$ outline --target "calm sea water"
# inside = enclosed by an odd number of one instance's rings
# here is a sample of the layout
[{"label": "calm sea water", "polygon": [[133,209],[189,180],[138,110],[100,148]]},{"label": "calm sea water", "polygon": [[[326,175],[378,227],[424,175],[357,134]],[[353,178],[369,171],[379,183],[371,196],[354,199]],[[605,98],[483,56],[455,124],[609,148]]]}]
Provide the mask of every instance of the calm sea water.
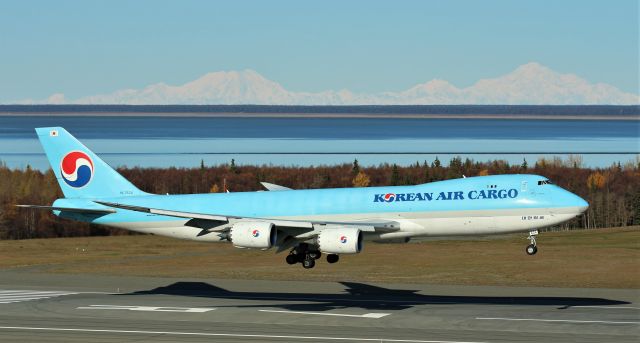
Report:
[{"label": "calm sea water", "polygon": [[226,163],[233,159],[239,164],[314,165],[350,162],[357,158],[362,164],[396,163],[403,165],[439,158],[444,161],[456,156],[467,157],[482,161],[500,159],[519,164],[525,157],[530,164],[541,157],[566,157],[570,154],[581,154],[586,166],[599,167],[636,159],[640,151],[640,121],[479,119],[394,119],[372,118],[361,119],[311,118],[202,118],[166,117],[54,117],[0,116],[0,159],[10,167],[23,168],[28,165],[40,169],[48,169],[48,164],[32,128],[46,126],[63,126],[113,166],[198,167],[201,160],[210,165]]}]

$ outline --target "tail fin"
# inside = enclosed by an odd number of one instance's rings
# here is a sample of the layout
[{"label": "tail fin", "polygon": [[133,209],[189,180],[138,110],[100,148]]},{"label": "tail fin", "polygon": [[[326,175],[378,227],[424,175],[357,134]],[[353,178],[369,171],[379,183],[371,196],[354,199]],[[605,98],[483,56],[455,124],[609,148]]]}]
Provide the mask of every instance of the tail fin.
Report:
[{"label": "tail fin", "polygon": [[86,147],[62,127],[50,127],[46,128],[36,128],[37,135],[42,145],[59,184],[66,198],[99,198],[138,195],[146,194],[137,188]]}]

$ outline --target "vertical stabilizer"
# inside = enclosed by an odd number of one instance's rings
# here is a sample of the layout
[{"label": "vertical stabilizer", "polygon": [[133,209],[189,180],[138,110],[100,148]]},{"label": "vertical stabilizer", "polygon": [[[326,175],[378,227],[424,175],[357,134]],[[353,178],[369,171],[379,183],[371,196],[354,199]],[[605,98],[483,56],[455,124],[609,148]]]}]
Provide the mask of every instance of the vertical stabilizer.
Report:
[{"label": "vertical stabilizer", "polygon": [[99,198],[138,195],[146,194],[137,188],[70,134],[63,127],[49,127],[47,128],[36,128],[37,134],[60,186],[66,198]]}]

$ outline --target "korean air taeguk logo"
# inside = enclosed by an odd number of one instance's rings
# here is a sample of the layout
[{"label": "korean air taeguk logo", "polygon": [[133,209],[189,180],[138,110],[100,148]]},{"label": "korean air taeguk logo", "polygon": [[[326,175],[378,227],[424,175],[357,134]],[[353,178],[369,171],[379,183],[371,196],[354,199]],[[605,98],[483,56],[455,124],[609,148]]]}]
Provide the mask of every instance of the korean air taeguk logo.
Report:
[{"label": "korean air taeguk logo", "polygon": [[340,242],[344,244],[347,243],[347,237],[343,235],[340,237]]},{"label": "korean air taeguk logo", "polygon": [[260,231],[256,229],[255,228],[252,232],[252,236],[256,238],[260,236]]},{"label": "korean air taeguk logo", "polygon": [[85,153],[80,151],[73,151],[68,153],[62,158],[61,165],[61,175],[66,184],[72,187],[77,188],[84,187],[91,181],[94,171],[94,167],[93,162],[89,156]]}]

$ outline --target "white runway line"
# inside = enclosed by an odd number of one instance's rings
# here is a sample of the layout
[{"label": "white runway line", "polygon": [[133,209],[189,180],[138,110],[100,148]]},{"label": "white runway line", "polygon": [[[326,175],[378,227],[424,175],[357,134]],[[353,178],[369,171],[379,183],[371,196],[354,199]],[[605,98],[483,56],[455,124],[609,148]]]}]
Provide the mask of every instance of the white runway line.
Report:
[{"label": "white runway line", "polygon": [[17,299],[21,298],[40,297],[49,297],[65,295],[70,294],[75,294],[73,293],[52,293],[50,294],[20,294],[4,295],[0,295],[0,299]]},{"label": "white runway line", "polygon": [[475,320],[485,320],[508,321],[524,321],[545,322],[549,322],[582,323],[588,323],[611,324],[633,324],[638,325],[640,322],[615,321],[591,320],[575,320],[553,319],[548,319],[526,318],[511,318],[489,317],[476,317]]},{"label": "white runway line", "polygon": [[389,313],[367,313],[362,315],[344,314],[317,312],[293,311],[277,310],[258,310],[261,312],[277,313],[296,314],[314,315],[329,316],[353,317],[358,318],[367,318],[378,319],[390,315]]},{"label": "white runway line", "polygon": [[5,303],[10,303],[23,302],[35,300],[47,299],[51,297],[31,297],[29,298],[11,299],[0,299],[0,304]]},{"label": "white runway line", "polygon": [[47,299],[61,296],[79,294],[75,292],[57,291],[44,291],[22,290],[0,290],[0,304],[5,304],[38,300]]},{"label": "white runway line", "polygon": [[0,295],[6,294],[21,293],[55,293],[66,292],[64,291],[40,291],[28,290],[25,289],[21,290],[0,290]]},{"label": "white runway line", "polygon": [[470,341],[431,340],[396,339],[376,338],[340,337],[335,337],[287,335],[242,334],[220,333],[201,332],[159,331],[133,330],[100,329],[65,328],[43,327],[28,327],[6,326],[0,326],[0,330],[19,330],[42,331],[84,332],[98,333],[141,334],[169,335],[184,336],[226,337],[249,338],[254,338],[258,339],[263,338],[273,339],[308,340],[356,341],[371,342],[431,343],[486,343],[488,342]]},{"label": "white runway line", "polygon": [[90,305],[83,307],[78,307],[75,309],[94,310],[120,310],[139,311],[162,312],[168,312],[191,313],[202,313],[212,311],[217,309],[215,308],[206,308],[200,307],[196,308],[180,307],[173,307],[151,306],[137,306],[115,305]]},{"label": "white runway line", "polygon": [[640,307],[619,306],[618,306],[572,306],[569,308],[590,308],[609,309],[615,309],[634,310],[640,310]]}]

